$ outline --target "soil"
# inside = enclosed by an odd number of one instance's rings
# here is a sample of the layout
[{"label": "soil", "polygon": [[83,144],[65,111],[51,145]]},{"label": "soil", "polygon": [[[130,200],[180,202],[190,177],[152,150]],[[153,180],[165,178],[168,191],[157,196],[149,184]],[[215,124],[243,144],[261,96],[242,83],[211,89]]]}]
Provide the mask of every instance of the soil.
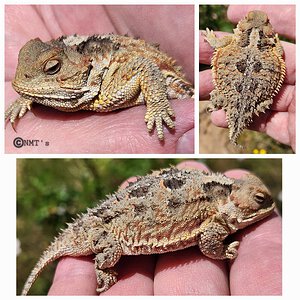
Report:
[{"label": "soil", "polygon": [[230,144],[228,137],[228,128],[222,128],[215,126],[212,122],[209,114],[206,109],[209,101],[200,101],[199,107],[200,115],[199,120],[200,118],[200,130],[199,145],[200,143],[199,152],[201,154],[214,154],[219,153],[217,154],[232,153],[241,153],[241,149]]}]

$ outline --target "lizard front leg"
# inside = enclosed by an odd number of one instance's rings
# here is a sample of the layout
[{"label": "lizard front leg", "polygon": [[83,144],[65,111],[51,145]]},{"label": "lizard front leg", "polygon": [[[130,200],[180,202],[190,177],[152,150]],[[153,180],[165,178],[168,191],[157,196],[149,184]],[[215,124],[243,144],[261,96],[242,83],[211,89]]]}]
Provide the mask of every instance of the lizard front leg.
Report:
[{"label": "lizard front leg", "polygon": [[206,32],[203,33],[205,40],[209,43],[211,47],[215,49],[224,47],[228,45],[232,42],[233,39],[232,36],[224,36],[221,38],[217,38],[213,31],[207,28],[206,27]]},{"label": "lizard front leg", "polygon": [[122,108],[138,105],[145,103],[147,107],[147,111],[145,116],[145,120],[149,131],[153,130],[155,124],[159,140],[164,140],[163,125],[164,121],[169,128],[175,127],[172,117],[174,117],[174,112],[169,103],[167,96],[167,87],[165,79],[158,66],[147,58],[137,57],[128,62],[120,63],[113,62],[110,66],[108,71],[103,79],[99,96],[85,108],[98,111],[110,111]]},{"label": "lizard front leg", "polygon": [[114,284],[117,282],[117,274],[112,268],[119,260],[123,252],[121,246],[112,233],[109,232],[105,229],[101,228],[96,230],[90,240],[91,246],[92,251],[96,254],[95,261],[95,269],[97,281],[97,292],[101,293],[107,290]]},{"label": "lizard front leg", "polygon": [[175,125],[171,117],[175,117],[175,113],[171,107],[167,97],[167,86],[163,75],[157,66],[151,62],[145,61],[144,68],[141,72],[141,80],[140,78],[141,91],[143,95],[146,102],[147,107],[147,111],[145,117],[145,121],[147,124],[147,128],[149,132],[153,130],[155,124],[156,128],[158,137],[160,140],[164,140],[163,122],[171,129],[175,128]]},{"label": "lizard front leg", "polygon": [[224,223],[221,219],[222,218],[214,217],[201,224],[201,232],[200,237],[198,243],[200,249],[202,253],[208,257],[215,259],[232,259],[236,258],[237,254],[237,249],[239,245],[239,241],[235,241],[229,244],[224,244],[224,240],[230,233],[230,229]]},{"label": "lizard front leg", "polygon": [[5,112],[5,120],[9,119],[10,123],[13,125],[16,119],[18,118],[22,118],[29,109],[30,111],[33,101],[22,97],[20,97],[9,105],[9,106]]}]

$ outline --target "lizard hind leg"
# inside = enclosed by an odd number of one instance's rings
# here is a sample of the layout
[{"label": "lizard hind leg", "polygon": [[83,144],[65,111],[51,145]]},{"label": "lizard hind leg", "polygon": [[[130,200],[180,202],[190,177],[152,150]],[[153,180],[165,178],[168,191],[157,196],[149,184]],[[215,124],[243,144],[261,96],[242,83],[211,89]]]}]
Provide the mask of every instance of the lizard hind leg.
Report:
[{"label": "lizard hind leg", "polygon": [[226,103],[227,102],[225,97],[220,93],[219,93],[217,89],[214,89],[210,94],[210,102],[207,107],[207,112],[210,112],[215,111],[222,108]]},{"label": "lizard hind leg", "polygon": [[123,252],[120,244],[112,233],[109,232],[105,229],[102,228],[97,230],[94,234],[91,239],[91,247],[92,251],[96,254],[95,259],[95,269],[97,281],[97,292],[101,293],[107,290],[114,284],[117,282],[117,274],[112,268],[119,260]]},{"label": "lizard hind leg", "polygon": [[182,99],[189,98],[194,96],[194,90],[192,84],[186,80],[182,77],[178,76],[175,72],[170,71],[162,70],[162,72],[165,78],[167,86],[167,95],[168,99]]}]

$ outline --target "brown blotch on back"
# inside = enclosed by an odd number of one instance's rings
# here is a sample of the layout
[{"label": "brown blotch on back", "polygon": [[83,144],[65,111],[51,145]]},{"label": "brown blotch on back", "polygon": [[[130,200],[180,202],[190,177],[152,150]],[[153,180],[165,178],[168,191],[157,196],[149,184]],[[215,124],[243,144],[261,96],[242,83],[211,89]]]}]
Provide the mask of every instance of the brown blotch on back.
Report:
[{"label": "brown blotch on back", "polygon": [[167,204],[168,208],[172,208],[173,209],[177,208],[181,206],[182,202],[180,199],[176,198],[168,198],[167,200]]},{"label": "brown blotch on back", "polygon": [[130,198],[131,197],[140,197],[144,196],[148,193],[149,187],[150,186],[146,186],[145,185],[141,186],[138,186],[135,188],[129,191]]},{"label": "brown blotch on back", "polygon": [[217,197],[225,197],[229,196],[232,190],[232,187],[229,185],[223,185],[218,183],[212,182],[211,182],[203,185],[203,189],[208,196],[208,199],[213,200]]},{"label": "brown blotch on back", "polygon": [[167,179],[163,179],[162,184],[165,188],[168,188],[172,190],[174,189],[178,189],[182,187],[184,185],[185,181],[182,179],[173,178],[169,178]]},{"label": "brown blotch on back", "polygon": [[239,72],[243,73],[245,72],[247,67],[247,63],[246,60],[243,59],[243,60],[238,61],[236,64],[236,66]]},{"label": "brown blotch on back", "polygon": [[262,65],[260,61],[256,61],[253,66],[253,70],[256,72],[258,72],[262,69]]}]

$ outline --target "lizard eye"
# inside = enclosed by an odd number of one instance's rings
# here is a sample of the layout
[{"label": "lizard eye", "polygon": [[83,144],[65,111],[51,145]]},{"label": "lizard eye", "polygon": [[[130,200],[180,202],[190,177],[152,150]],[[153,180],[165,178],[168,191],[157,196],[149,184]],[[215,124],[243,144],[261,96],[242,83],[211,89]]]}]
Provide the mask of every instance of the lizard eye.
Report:
[{"label": "lizard eye", "polygon": [[44,66],[44,72],[49,75],[53,75],[57,73],[60,70],[61,66],[61,62],[58,60],[55,59],[47,61],[45,65]]},{"label": "lizard eye", "polygon": [[263,203],[265,200],[265,195],[262,193],[257,193],[255,196],[255,201],[259,203]]}]

